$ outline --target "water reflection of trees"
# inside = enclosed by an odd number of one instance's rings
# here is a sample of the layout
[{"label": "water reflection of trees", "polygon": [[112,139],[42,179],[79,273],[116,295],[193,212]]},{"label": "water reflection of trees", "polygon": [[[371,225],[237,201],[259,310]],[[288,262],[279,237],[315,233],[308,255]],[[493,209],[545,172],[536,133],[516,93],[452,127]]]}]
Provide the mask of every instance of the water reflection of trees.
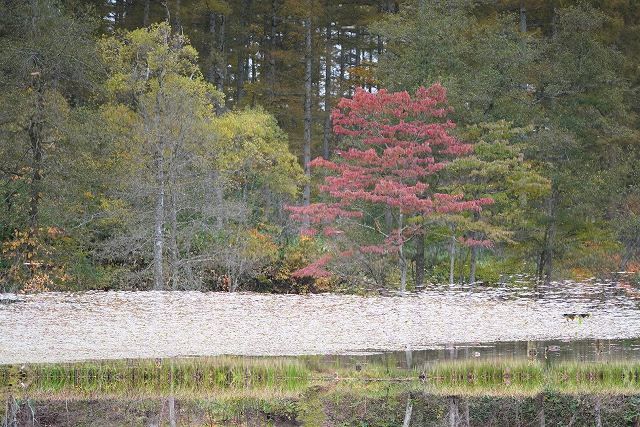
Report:
[{"label": "water reflection of trees", "polygon": [[202,425],[285,426],[308,425],[396,425],[404,427],[434,425],[453,427],[493,426],[500,427],[569,425],[576,426],[588,425],[597,426],[639,425],[638,406],[640,399],[639,395],[605,395],[544,393],[528,397],[506,396],[448,396],[416,392],[384,395],[343,393],[328,387],[312,397],[304,394],[295,399],[250,400],[220,400],[213,398],[177,398],[173,396],[146,398],[138,396],[116,399],[59,399],[54,396],[36,399],[6,395],[0,411],[0,427],[98,425],[142,425],[153,426]]},{"label": "water reflection of trees", "polygon": [[396,425],[405,427],[437,424],[451,427],[549,425],[622,425],[626,422],[640,422],[637,416],[640,402],[640,362],[626,361],[601,363],[540,361],[533,358],[490,360],[448,358],[435,363],[408,349],[404,352],[373,357],[325,357],[269,358],[229,357],[194,359],[90,362],[77,364],[0,367],[0,391],[5,390],[0,412],[1,427],[48,425],[80,425],[90,413],[105,425],[118,425],[136,422],[154,426],[191,424],[202,425],[353,425],[363,420],[370,425]]}]

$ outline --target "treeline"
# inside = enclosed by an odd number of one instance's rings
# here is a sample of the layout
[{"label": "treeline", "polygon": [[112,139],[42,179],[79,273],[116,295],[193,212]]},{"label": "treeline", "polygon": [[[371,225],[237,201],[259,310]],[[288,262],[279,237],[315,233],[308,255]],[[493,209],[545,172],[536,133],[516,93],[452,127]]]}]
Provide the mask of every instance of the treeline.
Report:
[{"label": "treeline", "polygon": [[[362,257],[345,265],[335,265],[331,276],[314,278],[291,275],[335,249],[332,237],[299,237],[300,225],[291,221],[285,206],[325,200],[307,166],[312,157],[334,158],[333,150],[355,142],[333,134],[330,113],[341,97],[353,97],[358,86],[368,90],[411,91],[438,82],[447,88],[455,137],[475,145],[475,153],[456,162],[429,184],[437,191],[496,200],[479,215],[471,212],[422,222],[423,232],[404,247],[410,286],[427,281],[496,281],[501,273],[524,272],[543,278],[592,275],[634,267],[640,246],[640,196],[637,173],[640,59],[640,6],[633,1],[427,1],[240,0],[106,1],[6,0],[0,4],[0,190],[1,288],[7,290],[78,289],[248,289],[297,292],[368,286],[398,287],[401,273],[396,254]],[[372,209],[362,224],[398,221],[383,210]],[[360,234],[350,237],[375,244],[375,235]]]}]

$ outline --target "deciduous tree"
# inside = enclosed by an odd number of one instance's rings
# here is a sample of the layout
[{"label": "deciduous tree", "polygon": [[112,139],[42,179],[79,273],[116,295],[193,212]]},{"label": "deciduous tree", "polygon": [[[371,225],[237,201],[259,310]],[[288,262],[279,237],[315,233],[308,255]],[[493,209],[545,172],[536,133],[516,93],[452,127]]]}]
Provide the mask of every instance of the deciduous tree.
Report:
[{"label": "deciduous tree", "polygon": [[[336,150],[334,160],[314,159],[312,166],[330,171],[319,189],[328,199],[308,206],[290,208],[295,218],[301,220],[308,218],[312,226],[306,233],[313,233],[319,229],[329,236],[343,233],[342,228],[350,223],[375,231],[381,239],[375,244],[355,246],[359,252],[381,254],[398,253],[401,291],[406,289],[407,273],[406,242],[421,232],[416,224],[420,217],[438,213],[472,210],[479,211],[483,205],[493,202],[490,198],[464,200],[463,195],[431,192],[425,179],[442,170],[450,159],[469,154],[473,147],[461,142],[449,133],[455,124],[445,119],[451,109],[447,106],[446,90],[437,84],[428,88],[420,87],[413,97],[406,92],[388,92],[384,89],[373,94],[359,88],[352,99],[342,98],[333,114],[334,132],[344,138],[342,149]],[[374,212],[387,209],[392,213],[394,226],[390,229],[384,228],[376,219],[370,217]],[[330,260],[326,257],[310,269],[298,274],[318,273],[319,267]]]}]

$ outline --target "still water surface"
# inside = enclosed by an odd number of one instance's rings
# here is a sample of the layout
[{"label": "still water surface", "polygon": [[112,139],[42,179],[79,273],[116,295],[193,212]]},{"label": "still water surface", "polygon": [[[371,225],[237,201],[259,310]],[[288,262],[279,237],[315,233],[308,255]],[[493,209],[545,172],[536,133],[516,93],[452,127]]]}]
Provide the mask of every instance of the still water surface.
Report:
[{"label": "still water surface", "polygon": [[274,295],[183,292],[121,292],[49,293],[34,295],[0,295],[0,415],[0,426],[179,426],[460,426],[640,426],[640,311],[637,291],[616,282],[562,282],[536,288],[517,280],[495,288],[431,286],[415,294],[368,297],[329,295]]},{"label": "still water surface", "polygon": [[[0,296],[0,364],[74,361],[96,359],[145,358],[223,355],[278,355],[333,354],[449,348],[454,352],[467,351],[464,343],[474,344],[500,342],[600,340],[605,355],[610,347],[605,341],[640,338],[640,311],[638,298],[615,282],[588,281],[584,283],[562,282],[534,288],[525,284],[486,288],[432,286],[420,292],[402,296],[365,297],[327,294],[317,295],[271,295],[243,293],[159,292],[112,292],[50,293]],[[636,354],[636,343],[624,351]],[[573,314],[582,314],[589,317],[567,319]],[[502,350],[475,350],[471,354]]]}]

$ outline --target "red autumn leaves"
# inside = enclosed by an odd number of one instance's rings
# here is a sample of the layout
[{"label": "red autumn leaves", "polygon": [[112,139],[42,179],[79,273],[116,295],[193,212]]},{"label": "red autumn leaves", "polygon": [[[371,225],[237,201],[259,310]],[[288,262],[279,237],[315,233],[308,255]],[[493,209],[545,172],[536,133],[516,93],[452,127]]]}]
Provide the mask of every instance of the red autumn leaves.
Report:
[{"label": "red autumn leaves", "polygon": [[[352,99],[342,98],[332,113],[333,132],[342,137],[343,149],[336,149],[332,160],[317,158],[310,163],[313,168],[326,170],[328,174],[318,189],[328,201],[288,208],[293,219],[310,224],[310,229],[303,230],[303,234],[312,235],[323,229],[326,236],[342,235],[342,227],[348,226],[349,220],[364,221],[365,212],[381,207],[392,210],[405,218],[466,211],[480,211],[483,205],[493,203],[492,199],[465,200],[462,194],[444,194],[432,189],[429,183],[431,176],[438,173],[454,158],[466,155],[473,151],[473,146],[460,141],[449,133],[456,125],[445,118],[452,108],[447,106],[446,90],[439,83],[428,88],[420,87],[412,97],[408,92],[389,92],[383,89],[373,94],[358,88]],[[417,233],[422,233],[418,226],[403,224],[401,220],[397,225],[401,229],[387,234],[381,233],[382,240],[379,245],[354,245],[361,253],[380,254],[394,251]],[[297,276],[324,276],[328,273],[323,268],[332,258],[328,255],[296,273]],[[477,241],[486,247],[487,242]],[[470,246],[476,241],[469,241]]]}]

